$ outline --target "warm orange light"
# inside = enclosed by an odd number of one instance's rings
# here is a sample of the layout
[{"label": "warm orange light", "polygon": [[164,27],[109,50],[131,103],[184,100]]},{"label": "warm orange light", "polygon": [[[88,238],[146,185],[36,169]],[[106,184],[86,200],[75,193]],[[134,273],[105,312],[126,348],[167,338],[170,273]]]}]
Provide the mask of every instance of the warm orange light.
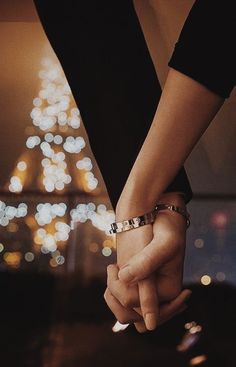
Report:
[{"label": "warm orange light", "polygon": [[189,364],[191,365],[189,366],[196,366],[201,364],[207,360],[207,359],[206,355],[200,355],[198,356],[197,356],[191,359]]},{"label": "warm orange light", "polygon": [[5,262],[7,263],[7,265],[13,268],[18,268],[20,265],[21,260],[22,256],[23,255],[19,252],[6,252],[3,257]]}]

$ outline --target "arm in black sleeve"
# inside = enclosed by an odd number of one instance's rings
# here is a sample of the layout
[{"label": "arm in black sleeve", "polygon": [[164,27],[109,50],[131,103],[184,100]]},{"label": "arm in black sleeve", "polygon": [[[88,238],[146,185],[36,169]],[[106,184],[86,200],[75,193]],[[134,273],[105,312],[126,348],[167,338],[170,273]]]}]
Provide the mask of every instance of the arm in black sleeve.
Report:
[{"label": "arm in black sleeve", "polygon": [[[81,114],[89,139],[91,147],[105,182],[114,209],[140,149],[151,125],[161,93],[161,89],[133,4],[132,0],[122,0],[113,2],[109,0],[91,1],[64,0],[60,1],[52,0],[35,0],[36,7],[46,34],[62,66]],[[180,191],[185,193],[186,203],[192,198],[192,192],[184,168],[183,167],[166,191]]]},{"label": "arm in black sleeve", "polygon": [[168,65],[173,68],[192,78],[220,96],[224,98],[228,98],[235,84],[236,78],[236,60],[235,43],[236,21],[236,4],[235,0],[196,0],[186,20],[174,51]]}]

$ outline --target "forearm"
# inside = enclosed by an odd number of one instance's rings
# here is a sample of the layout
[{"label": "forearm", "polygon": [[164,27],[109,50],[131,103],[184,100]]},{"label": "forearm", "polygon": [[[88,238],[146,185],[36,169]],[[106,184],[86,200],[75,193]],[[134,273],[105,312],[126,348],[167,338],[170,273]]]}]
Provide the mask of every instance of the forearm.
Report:
[{"label": "forearm", "polygon": [[180,168],[201,136],[207,128],[217,112],[223,103],[224,99],[197,82],[183,74],[173,69],[170,69],[167,79],[153,122],[126,182],[117,206],[117,211],[121,210],[124,214],[124,206],[130,215],[134,215],[142,212],[151,210],[162,193],[177,173]]}]

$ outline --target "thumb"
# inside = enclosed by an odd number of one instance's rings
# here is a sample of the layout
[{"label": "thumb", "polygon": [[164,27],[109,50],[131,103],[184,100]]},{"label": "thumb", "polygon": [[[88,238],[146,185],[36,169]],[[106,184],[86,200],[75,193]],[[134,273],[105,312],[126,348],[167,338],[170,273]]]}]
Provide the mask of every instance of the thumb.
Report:
[{"label": "thumb", "polygon": [[173,256],[173,247],[165,243],[164,246],[160,243],[158,243],[157,238],[153,238],[153,240],[141,251],[135,255],[124,265],[120,269],[118,276],[121,281],[134,283],[145,278],[150,276],[150,275],[167,261]]}]

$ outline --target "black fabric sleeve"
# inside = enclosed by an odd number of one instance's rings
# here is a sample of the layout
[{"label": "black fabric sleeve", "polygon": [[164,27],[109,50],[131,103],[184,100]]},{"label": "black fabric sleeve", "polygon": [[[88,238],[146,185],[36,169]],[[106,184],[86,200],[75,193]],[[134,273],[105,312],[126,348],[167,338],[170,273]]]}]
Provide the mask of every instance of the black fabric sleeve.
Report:
[{"label": "black fabric sleeve", "polygon": [[218,95],[224,98],[228,98],[236,82],[236,55],[235,48],[236,16],[236,4],[235,0],[196,0],[186,20],[182,30],[180,36],[168,65],[197,81]]},{"label": "black fabric sleeve", "polygon": [[[47,36],[62,66],[81,114],[89,139],[90,145],[103,177],[113,207],[115,207],[137,156],[150,127],[161,95],[161,89],[133,4],[133,0],[121,0],[117,1],[103,0],[82,1],[74,0],[34,0],[41,21]],[[192,191],[184,168],[183,166],[165,191],[180,191],[184,193],[186,203],[192,198]]]}]

